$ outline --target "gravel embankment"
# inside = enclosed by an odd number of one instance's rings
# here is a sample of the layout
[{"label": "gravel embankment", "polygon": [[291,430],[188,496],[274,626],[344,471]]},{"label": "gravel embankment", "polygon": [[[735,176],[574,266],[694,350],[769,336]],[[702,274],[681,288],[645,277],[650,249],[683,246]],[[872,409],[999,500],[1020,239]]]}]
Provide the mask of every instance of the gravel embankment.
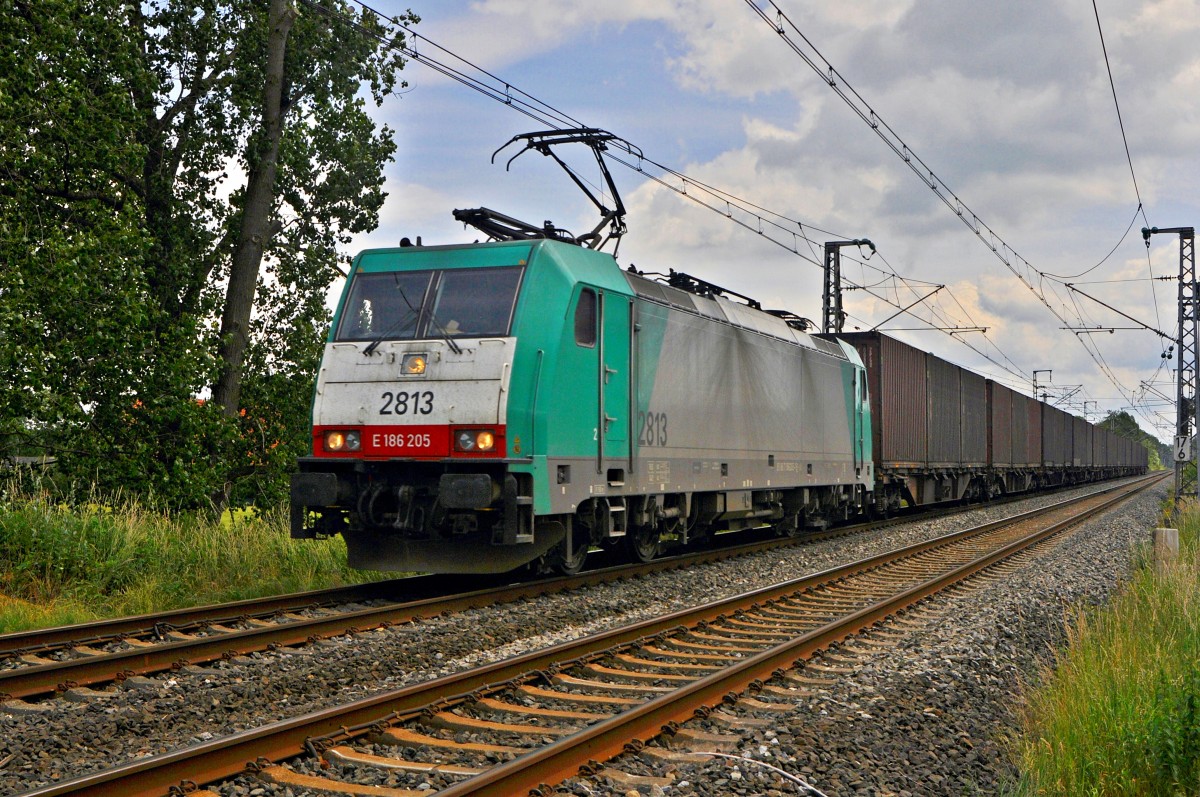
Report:
[{"label": "gravel embankment", "polygon": [[[800,703],[789,715],[773,714],[768,728],[734,731],[713,721],[702,727],[711,732],[741,735],[743,742],[736,755],[779,768],[829,795],[981,795],[1002,793],[1018,778],[1004,743],[1019,730],[1021,697],[1054,663],[1054,650],[1064,643],[1071,605],[1102,605],[1131,571],[1136,545],[1149,540],[1160,519],[1164,485],[1089,523],[1004,579],[990,580],[979,588],[964,590],[928,618],[924,628],[910,631],[898,647],[870,655],[847,676]],[[804,790],[758,763],[723,759],[704,765],[655,767],[626,757],[628,772],[674,777],[670,788],[642,788],[644,794],[719,795],[804,794]],[[627,794],[628,789],[596,782],[573,784],[575,795]]]},{"label": "gravel embankment", "polygon": [[[267,653],[151,679],[138,678],[101,696],[48,700],[43,710],[0,715],[0,793],[13,793],[429,678],[822,569],[1065,498],[1061,494],[818,544],[497,607],[452,615],[289,651]],[[765,735],[748,750],[766,749],[772,763],[809,779],[829,794],[990,792],[1010,771],[996,737],[1013,723],[1016,691],[1049,659],[1049,649],[1063,637],[1064,606],[1073,600],[1102,601],[1129,568],[1131,542],[1147,538],[1157,519],[1161,488],[1092,523],[1020,580],[1020,586],[994,586],[956,599],[962,604],[928,632],[913,636],[902,656],[880,655],[826,696],[813,699],[792,717],[780,717],[772,742]],[[751,764],[734,771],[724,764],[713,764],[667,789],[672,794],[761,794],[768,788],[795,793],[784,780],[772,787]]]}]

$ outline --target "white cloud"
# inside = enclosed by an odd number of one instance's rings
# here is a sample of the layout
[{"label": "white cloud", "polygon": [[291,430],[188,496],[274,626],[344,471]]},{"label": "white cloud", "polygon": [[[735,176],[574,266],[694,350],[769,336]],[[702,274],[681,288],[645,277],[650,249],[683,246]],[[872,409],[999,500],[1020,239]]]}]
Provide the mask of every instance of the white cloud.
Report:
[{"label": "white cloud", "polygon": [[[988,337],[1023,369],[1054,367],[1056,381],[1085,383],[1088,396],[1120,399],[1087,352],[1063,326],[858,117],[743,4],[719,0],[584,3],[577,0],[486,0],[439,11],[417,30],[582,119],[630,137],[652,158],[745,199],[844,237],[870,237],[899,272],[947,286],[962,308],[942,292],[933,302],[950,318],[989,326]],[[1017,0],[1001,4],[953,3],[943,0],[855,0],[838,4],[785,0],[788,14],[904,141],[987,223],[1038,269],[1068,276],[1093,266],[1118,242],[1137,206],[1091,7],[1058,0]],[[1152,225],[1193,224],[1200,208],[1193,185],[1200,168],[1194,133],[1200,118],[1200,58],[1194,46],[1200,8],[1193,0],[1108,0],[1099,7],[1139,187]],[[521,161],[510,174],[486,165],[488,154],[512,133],[537,127],[479,99],[470,117],[448,113],[448,96],[468,107],[462,87],[441,86],[412,66],[419,86],[403,107],[437,133],[436,119],[446,116],[448,147],[410,137],[400,184],[391,183],[384,238],[421,231],[428,240],[470,240],[448,216],[452,207],[479,202],[522,217],[580,227],[593,217],[562,174]],[[666,189],[615,170],[630,213],[622,260],[653,270],[680,269],[810,316],[821,307],[818,267]],[[1080,280],[1141,280],[1079,287],[1147,322],[1175,325],[1174,283],[1157,282],[1157,315],[1141,240],[1141,217],[1110,261]],[[1162,348],[1149,333],[1118,332],[1094,342],[1128,389],[1154,372]],[[1070,319],[1078,301],[1086,319],[1117,326],[1110,312],[1057,288],[1050,302]],[[1149,253],[1157,276],[1173,274],[1178,262],[1178,242],[1158,237]],[[919,333],[920,344],[963,362],[984,362],[948,337]],[[876,322],[895,309],[858,295],[847,301]],[[984,338],[967,338],[999,359]]]}]

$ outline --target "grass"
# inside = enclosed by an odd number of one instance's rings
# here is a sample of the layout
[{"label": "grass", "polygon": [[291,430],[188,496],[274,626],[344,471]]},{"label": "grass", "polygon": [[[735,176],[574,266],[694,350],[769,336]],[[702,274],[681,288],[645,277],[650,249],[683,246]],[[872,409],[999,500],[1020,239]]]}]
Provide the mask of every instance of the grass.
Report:
[{"label": "grass", "polygon": [[284,513],[225,515],[219,520],[201,514],[172,516],[148,511],[133,502],[96,502],[70,508],[43,495],[7,490],[0,501],[0,633],[39,628],[361,582],[380,576],[349,569],[342,540],[291,541]]},{"label": "grass", "polygon": [[1014,752],[1022,778],[1017,792],[1024,795],[1200,795],[1200,513],[1193,505],[1178,520],[1182,548],[1178,561],[1160,573],[1150,564],[1140,567],[1123,592],[1104,610],[1075,613],[1068,645],[1045,684],[1029,697],[1024,737],[1015,744]]}]

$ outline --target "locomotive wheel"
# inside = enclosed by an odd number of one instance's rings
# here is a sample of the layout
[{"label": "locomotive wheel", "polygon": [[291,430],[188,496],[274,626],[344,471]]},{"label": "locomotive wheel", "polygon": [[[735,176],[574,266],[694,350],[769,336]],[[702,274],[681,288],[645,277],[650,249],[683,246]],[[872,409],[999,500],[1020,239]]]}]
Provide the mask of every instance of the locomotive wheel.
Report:
[{"label": "locomotive wheel", "polygon": [[546,554],[543,567],[543,572],[569,576],[577,574],[582,571],[587,558],[589,546],[588,533],[576,533],[573,548],[572,558],[568,559],[566,553],[566,543],[565,539]]},{"label": "locomotive wheel", "polygon": [[575,543],[572,559],[567,559],[566,554],[566,545],[565,541],[554,548],[550,555],[550,565],[553,571],[559,574],[569,576],[578,574],[583,569],[588,553],[587,544]]},{"label": "locomotive wheel", "polygon": [[774,527],[775,535],[781,537],[796,538],[802,536],[804,531],[802,514],[794,514],[786,517]]},{"label": "locomotive wheel", "polygon": [[647,563],[654,559],[659,553],[659,535],[657,529],[652,526],[631,529],[626,537],[626,545],[633,560],[642,563]]}]

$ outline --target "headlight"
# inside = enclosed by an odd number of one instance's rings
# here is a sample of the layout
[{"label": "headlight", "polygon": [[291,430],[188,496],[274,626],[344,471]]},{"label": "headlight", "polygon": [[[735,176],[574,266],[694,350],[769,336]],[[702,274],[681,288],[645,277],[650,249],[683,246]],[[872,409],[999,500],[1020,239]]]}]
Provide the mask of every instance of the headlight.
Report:
[{"label": "headlight", "polygon": [[458,452],[491,452],[495,446],[495,437],[493,432],[489,430],[459,430],[455,436],[455,447]]},{"label": "headlight", "polygon": [[402,364],[402,373],[406,375],[421,375],[425,373],[427,364],[427,359],[425,354],[408,354],[403,357]]},{"label": "headlight", "polygon": [[361,441],[360,432],[354,430],[349,431],[326,431],[324,437],[324,446],[326,451],[334,452],[347,451],[358,451],[361,447]]}]

